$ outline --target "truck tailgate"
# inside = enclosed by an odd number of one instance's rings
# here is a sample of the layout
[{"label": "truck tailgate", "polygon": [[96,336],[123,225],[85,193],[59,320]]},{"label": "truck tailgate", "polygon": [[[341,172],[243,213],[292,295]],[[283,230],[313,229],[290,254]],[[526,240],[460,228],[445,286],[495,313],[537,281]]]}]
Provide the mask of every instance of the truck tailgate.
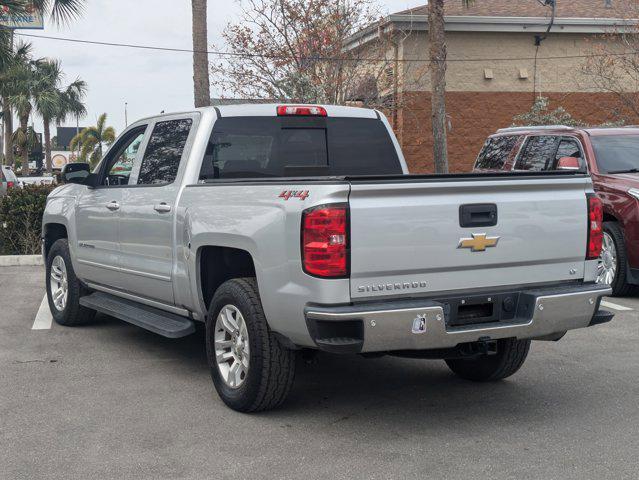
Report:
[{"label": "truck tailgate", "polygon": [[[350,207],[351,243],[351,298],[368,298],[502,287],[584,279],[587,236],[587,207],[586,192],[591,189],[590,180],[583,176],[548,175],[541,177],[469,177],[434,179],[379,180],[351,179]],[[479,215],[470,223],[482,223],[482,213],[496,207],[497,225],[481,227],[461,227],[461,206],[479,205]]]}]

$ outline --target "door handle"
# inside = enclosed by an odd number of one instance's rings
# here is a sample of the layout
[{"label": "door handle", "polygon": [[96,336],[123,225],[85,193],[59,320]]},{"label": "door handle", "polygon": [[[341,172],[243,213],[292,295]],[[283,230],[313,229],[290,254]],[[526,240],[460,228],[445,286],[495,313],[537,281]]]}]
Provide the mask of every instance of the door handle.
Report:
[{"label": "door handle", "polygon": [[171,206],[163,202],[164,203],[157,204],[154,206],[154,210],[160,213],[167,213],[171,211]]},{"label": "door handle", "polygon": [[116,211],[119,210],[120,207],[117,201],[112,201],[106,205],[106,208],[112,211]]}]

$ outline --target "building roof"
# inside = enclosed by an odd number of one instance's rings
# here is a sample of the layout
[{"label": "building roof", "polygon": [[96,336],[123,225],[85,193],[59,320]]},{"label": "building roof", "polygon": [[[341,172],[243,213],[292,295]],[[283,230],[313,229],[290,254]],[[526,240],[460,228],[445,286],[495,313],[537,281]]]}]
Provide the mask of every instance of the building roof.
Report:
[{"label": "building roof", "polygon": [[[445,31],[500,32],[515,32],[538,33],[546,32],[552,15],[551,7],[542,5],[538,0],[476,0],[468,7],[464,7],[461,0],[445,0]],[[639,20],[639,2],[635,0],[557,0],[556,18],[551,31],[555,33],[569,33],[598,34],[616,31],[634,30]],[[354,48],[375,39],[380,32],[395,29],[414,31],[428,30],[428,5],[422,6],[392,14],[355,34],[346,42],[345,49]]]},{"label": "building roof", "polygon": [[[452,16],[477,16],[500,17],[549,17],[552,11],[550,7],[544,6],[536,0],[475,0],[469,7],[464,7],[461,0],[445,0],[445,15]],[[638,6],[636,1],[632,0],[557,0],[556,14],[558,18],[636,18]],[[425,5],[397,13],[397,15],[428,15],[428,6]]]}]

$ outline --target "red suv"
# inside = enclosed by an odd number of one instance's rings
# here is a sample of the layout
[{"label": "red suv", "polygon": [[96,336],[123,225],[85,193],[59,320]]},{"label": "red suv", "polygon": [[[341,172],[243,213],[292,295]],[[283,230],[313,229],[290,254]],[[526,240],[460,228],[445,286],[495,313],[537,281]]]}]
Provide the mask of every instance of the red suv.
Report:
[{"label": "red suv", "polygon": [[627,295],[639,281],[639,128],[634,127],[620,128],[576,128],[561,126],[543,127],[522,127],[503,129],[488,138],[475,163],[474,172],[514,171],[583,170],[591,175],[595,190],[602,200],[604,208],[604,242],[598,269],[598,282],[612,285],[614,295]]}]

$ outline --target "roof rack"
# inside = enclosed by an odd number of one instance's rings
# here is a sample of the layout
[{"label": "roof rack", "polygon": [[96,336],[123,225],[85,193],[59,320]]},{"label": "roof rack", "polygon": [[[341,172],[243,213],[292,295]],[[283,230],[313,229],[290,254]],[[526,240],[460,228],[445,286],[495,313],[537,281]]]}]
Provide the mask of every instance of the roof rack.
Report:
[{"label": "roof rack", "polygon": [[512,127],[504,128],[497,130],[497,133],[502,133],[523,131],[532,130],[574,130],[574,127],[570,127],[565,125],[547,125],[545,126],[530,126]]}]

